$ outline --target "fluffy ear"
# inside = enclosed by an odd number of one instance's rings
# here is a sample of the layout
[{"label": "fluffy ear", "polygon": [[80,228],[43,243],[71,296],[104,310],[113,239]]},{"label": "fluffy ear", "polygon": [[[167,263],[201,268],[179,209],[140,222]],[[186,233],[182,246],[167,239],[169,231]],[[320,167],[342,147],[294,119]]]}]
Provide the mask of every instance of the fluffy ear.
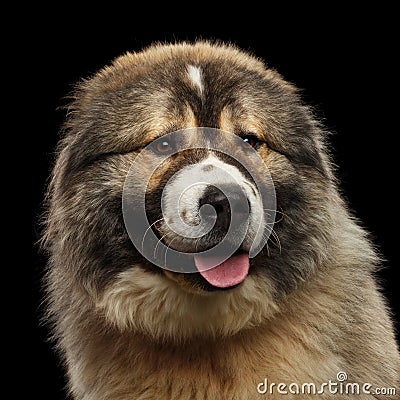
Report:
[{"label": "fluffy ear", "polygon": [[[257,119],[261,120],[262,128],[265,133],[265,140],[270,148],[286,156],[291,162],[301,166],[314,168],[327,179],[334,179],[328,153],[325,144],[325,139],[328,134],[315,116],[311,107],[307,105],[303,101],[301,93],[294,85],[287,81],[275,69],[266,69],[263,74],[265,80],[260,87],[268,99],[262,106],[257,115]],[[256,103],[255,108],[260,107]]]},{"label": "fluffy ear", "polygon": [[[112,143],[112,137],[106,133],[110,131],[110,127],[105,124],[100,116],[109,111],[110,106],[110,102],[103,100],[101,97],[97,98],[95,92],[96,86],[91,82],[96,80],[92,79],[77,85],[72,96],[72,100],[67,107],[68,114],[67,119],[63,127],[63,137],[58,146],[58,161],[54,171],[63,182],[63,186],[68,186],[74,174],[79,171],[90,165],[96,160],[104,155],[115,152],[116,145]],[[99,150],[99,143],[103,144]]]},{"label": "fluffy ear", "polygon": [[326,178],[333,179],[333,176],[327,154],[326,154],[324,145],[319,134],[317,135],[305,135],[302,137],[298,136],[291,139],[291,141],[295,150],[289,155],[290,160],[294,163],[315,168],[319,172]]},{"label": "fluffy ear", "polygon": [[293,163],[299,166],[310,167],[316,170],[327,179],[334,180],[334,176],[328,151],[326,150],[325,139],[328,133],[319,128],[318,123],[310,118],[308,108],[304,106],[308,115],[300,124],[286,127],[269,132],[266,138],[268,146],[273,150],[284,155]]}]

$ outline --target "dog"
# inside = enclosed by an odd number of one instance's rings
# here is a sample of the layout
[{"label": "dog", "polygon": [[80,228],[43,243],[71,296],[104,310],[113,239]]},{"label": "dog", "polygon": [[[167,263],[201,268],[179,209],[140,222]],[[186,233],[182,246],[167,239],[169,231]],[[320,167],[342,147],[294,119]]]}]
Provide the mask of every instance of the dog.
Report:
[{"label": "dog", "polygon": [[[365,231],[351,214],[340,194],[329,154],[328,134],[294,86],[259,60],[232,45],[201,41],[193,43],[155,44],[137,53],[127,53],[78,85],[72,97],[47,196],[43,245],[49,256],[46,278],[47,319],[66,369],[70,395],[79,400],[116,400],[185,399],[236,400],[314,398],[345,399],[400,398],[392,389],[400,387],[400,358],[390,313],[373,274],[381,263]],[[212,264],[202,254],[224,241],[229,244]],[[135,214],[142,206],[149,222],[135,245],[139,214]],[[205,233],[195,229],[208,221],[213,226]],[[236,220],[237,229],[229,233],[229,226]],[[163,258],[168,253],[178,254],[176,259]],[[125,216],[133,206],[133,215]],[[244,164],[253,159],[251,168]],[[262,190],[271,190],[263,197]]]}]

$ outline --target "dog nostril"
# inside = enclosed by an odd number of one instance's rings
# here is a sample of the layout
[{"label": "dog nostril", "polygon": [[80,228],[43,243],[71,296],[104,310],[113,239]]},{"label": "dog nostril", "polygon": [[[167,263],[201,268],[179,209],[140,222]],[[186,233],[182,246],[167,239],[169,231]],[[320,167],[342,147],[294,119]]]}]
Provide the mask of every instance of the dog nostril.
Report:
[{"label": "dog nostril", "polygon": [[218,204],[214,204],[213,206],[217,214],[218,215],[223,213],[224,211],[224,206],[222,204],[216,203]]},{"label": "dog nostril", "polygon": [[230,212],[230,207],[228,198],[225,195],[221,190],[213,186],[209,186],[199,201],[199,207],[202,207],[204,205],[208,205],[212,207],[205,207],[205,216],[209,216],[217,214],[217,216]]},{"label": "dog nostril", "polygon": [[[217,217],[217,223],[216,228],[223,229],[229,226],[231,220],[231,216],[235,215],[235,218],[240,217],[241,220],[248,217],[250,210],[250,202],[240,186],[225,185],[227,186],[221,187],[209,186],[203,194],[203,195],[199,200],[199,208],[201,208],[201,214],[206,218],[213,218]],[[206,205],[208,207],[201,207]]]}]

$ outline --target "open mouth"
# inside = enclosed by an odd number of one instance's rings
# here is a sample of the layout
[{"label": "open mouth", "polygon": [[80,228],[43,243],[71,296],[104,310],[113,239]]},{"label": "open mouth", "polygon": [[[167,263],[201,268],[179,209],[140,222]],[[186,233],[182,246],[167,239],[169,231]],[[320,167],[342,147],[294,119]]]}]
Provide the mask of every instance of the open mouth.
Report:
[{"label": "open mouth", "polygon": [[193,263],[193,270],[198,271],[189,273],[175,272],[164,270],[164,274],[191,292],[200,290],[203,292],[211,292],[231,290],[239,286],[246,278],[250,272],[250,266],[249,253],[241,249],[237,251],[224,261],[217,265],[214,259],[202,256],[198,254],[194,255],[190,258],[190,262]]},{"label": "open mouth", "polygon": [[221,263],[215,266],[215,261],[211,258],[205,257],[198,254],[194,256],[194,262],[201,276],[212,286],[218,288],[231,288],[243,282],[249,273],[250,262],[249,261],[249,253],[242,251],[238,251]]},{"label": "open mouth", "polygon": [[[179,274],[178,281],[185,281],[206,291],[212,291],[233,289],[242,283],[249,274],[250,266],[250,261],[249,252],[246,245],[239,242],[235,243],[224,239],[225,232],[214,231],[211,238],[207,238],[196,242],[183,244],[183,240],[179,243],[170,243],[164,242],[165,238],[154,225],[154,232],[167,247],[173,251],[182,252],[180,262],[186,266],[186,267],[179,270],[171,271],[176,278]],[[223,244],[219,251],[211,252],[217,245],[221,245],[221,241]],[[168,251],[167,256],[164,254],[165,265],[168,265]]]}]

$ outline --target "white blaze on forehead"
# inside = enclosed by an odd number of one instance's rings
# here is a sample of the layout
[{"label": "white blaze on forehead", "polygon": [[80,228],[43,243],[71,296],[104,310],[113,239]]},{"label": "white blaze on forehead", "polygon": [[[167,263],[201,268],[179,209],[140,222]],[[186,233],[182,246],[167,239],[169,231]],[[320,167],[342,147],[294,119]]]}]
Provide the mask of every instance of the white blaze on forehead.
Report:
[{"label": "white blaze on forehead", "polygon": [[202,93],[203,95],[203,91],[202,72],[200,68],[200,67],[192,65],[188,65],[187,69],[188,71],[188,75],[192,83],[199,89],[201,95]]}]

